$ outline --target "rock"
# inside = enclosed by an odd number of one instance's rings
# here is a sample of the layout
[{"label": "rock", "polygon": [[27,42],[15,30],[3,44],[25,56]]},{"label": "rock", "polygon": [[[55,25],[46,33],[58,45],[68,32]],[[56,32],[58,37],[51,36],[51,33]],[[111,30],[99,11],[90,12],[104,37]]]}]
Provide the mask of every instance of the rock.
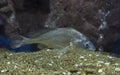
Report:
[{"label": "rock", "polygon": [[5,34],[4,29],[5,31],[4,27],[5,23],[5,19],[1,16],[0,17],[0,35],[3,35],[4,36]]},{"label": "rock", "polygon": [[49,18],[48,18],[46,23],[45,26],[48,27],[72,27],[78,30],[84,34],[88,37],[89,37],[92,42],[93,40],[93,42],[96,46],[98,45],[97,42],[99,32],[98,29],[99,23],[98,12],[99,6],[95,3],[98,3],[94,1],[80,0],[68,0],[70,1],[64,0],[51,0],[50,3],[51,13],[49,14]]},{"label": "rock", "polygon": [[109,29],[105,31],[107,32],[104,33],[105,37],[104,49],[105,47],[106,51],[110,51],[113,46],[116,46],[114,45],[118,42],[116,41],[120,39],[119,36],[120,38],[120,29],[119,31],[120,25],[120,16],[119,12],[120,14],[120,9],[119,4],[120,6],[120,1],[118,0],[113,0],[115,1],[111,1],[111,6],[109,10],[110,10],[110,14],[107,18],[108,26],[109,24]]},{"label": "rock", "polygon": [[15,14],[15,10],[14,9],[12,0],[1,0],[0,3],[1,4],[0,11],[0,15],[6,20],[6,24],[4,24],[5,29],[5,33],[8,38],[13,39],[13,38],[17,33],[18,35],[19,27],[19,26],[16,20]]},{"label": "rock", "polygon": [[32,32],[37,32],[35,31],[42,30],[44,27],[44,23],[48,16],[49,11],[50,13],[49,4],[49,0],[14,0],[14,4],[16,11],[16,16],[17,18],[21,29],[20,34],[24,35],[24,36]]},{"label": "rock", "polygon": [[[49,14],[49,18],[47,20],[45,24],[46,27],[72,27],[78,30],[87,36],[96,46],[98,48],[102,45],[104,49],[104,50],[109,51],[109,49],[113,46],[115,41],[113,41],[115,36],[120,33],[120,31],[118,31],[119,23],[119,19],[120,17],[118,17],[120,11],[118,10],[120,9],[119,6],[120,1],[116,0],[108,0],[102,1],[98,0],[98,1],[93,0],[87,1],[89,0],[68,0],[70,1],[64,0],[50,0],[50,5],[51,13]],[[100,41],[99,43],[99,34],[102,33],[98,29],[101,23],[100,20],[100,16],[98,12],[101,8],[104,12],[110,11],[110,13],[105,19],[107,23],[109,29],[105,29],[102,31],[103,36],[104,34],[104,38],[101,43]],[[113,16],[116,15],[116,17]]]},{"label": "rock", "polygon": [[[7,24],[5,26],[5,31],[7,38],[14,40],[14,39],[16,35],[16,34],[20,34],[24,35],[28,34],[29,31],[30,33],[40,29],[43,28],[44,21],[46,20],[47,16],[47,15],[49,12],[48,8],[49,9],[47,6],[48,6],[48,2],[47,4],[46,2],[47,5],[44,5],[45,4],[45,1],[41,0],[43,1],[39,0],[30,0],[32,1],[26,0],[1,0],[0,3],[0,15],[2,15],[5,19]],[[38,9],[36,9],[37,7],[34,8],[33,4],[34,5],[35,5],[38,4]],[[40,12],[39,9],[39,4],[41,5],[40,8],[43,12]],[[46,9],[42,7],[46,6],[47,9]],[[39,3],[44,3],[43,5],[41,4]],[[31,8],[33,7],[34,9]],[[49,0],[45,0],[47,1]],[[32,7],[31,5],[32,3]]]},{"label": "rock", "polygon": [[[5,26],[6,35],[10,37],[12,37],[19,33],[23,35],[26,35],[29,31],[29,33],[34,32],[38,30],[42,30],[44,27],[49,27],[53,28],[60,27],[72,27],[76,29],[88,37],[94,44],[98,48],[99,48],[101,44],[105,50],[105,51],[109,51],[114,45],[115,42],[116,44],[116,38],[119,39],[116,37],[120,36],[120,29],[119,31],[120,25],[120,16],[119,18],[120,9],[119,4],[120,6],[120,1],[118,0],[103,0],[105,1],[97,0],[68,0],[70,1],[64,0],[0,0],[0,15],[2,15],[6,20],[8,24],[6,25]],[[99,27],[101,23],[100,18],[100,16],[98,12],[100,9],[104,11],[105,12],[110,11],[109,15],[107,16],[106,17],[105,21],[107,22],[108,28],[109,29],[106,29],[102,30],[102,32],[98,30]],[[104,38],[101,43],[99,40],[99,35],[101,32],[104,36]],[[8,13],[9,11],[9,15]]]}]

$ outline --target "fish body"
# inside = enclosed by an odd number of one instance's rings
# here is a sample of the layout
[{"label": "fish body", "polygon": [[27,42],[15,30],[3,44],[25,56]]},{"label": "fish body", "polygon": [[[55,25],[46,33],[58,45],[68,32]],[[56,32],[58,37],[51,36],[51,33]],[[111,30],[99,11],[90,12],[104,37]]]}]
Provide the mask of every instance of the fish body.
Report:
[{"label": "fish body", "polygon": [[15,47],[19,47],[26,44],[30,44],[37,43],[39,45],[44,45],[45,47],[58,49],[59,48],[63,48],[69,46],[75,46],[73,45],[86,48],[91,50],[95,50],[95,48],[91,41],[81,33],[78,31],[72,28],[57,28],[55,29],[54,29],[50,31],[43,34],[37,36],[33,38],[26,38],[21,36],[23,39],[20,41],[16,40],[16,43],[13,43],[12,46]]}]

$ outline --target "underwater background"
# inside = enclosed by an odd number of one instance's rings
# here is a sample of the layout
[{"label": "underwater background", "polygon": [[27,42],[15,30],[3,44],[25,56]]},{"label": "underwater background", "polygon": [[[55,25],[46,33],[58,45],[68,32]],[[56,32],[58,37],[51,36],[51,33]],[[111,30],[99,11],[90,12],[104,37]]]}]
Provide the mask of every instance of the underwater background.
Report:
[{"label": "underwater background", "polygon": [[105,1],[97,0],[68,0],[70,1],[64,0],[0,0],[0,59],[3,61],[0,61],[0,75],[34,75],[38,74],[43,75],[95,75],[119,75],[120,73],[120,36],[120,0],[103,0]]}]

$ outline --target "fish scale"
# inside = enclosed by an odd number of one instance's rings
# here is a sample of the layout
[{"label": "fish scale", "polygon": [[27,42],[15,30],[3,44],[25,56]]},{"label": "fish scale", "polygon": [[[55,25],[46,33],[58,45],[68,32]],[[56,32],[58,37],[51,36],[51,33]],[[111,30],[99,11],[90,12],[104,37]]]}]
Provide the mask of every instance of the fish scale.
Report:
[{"label": "fish scale", "polygon": [[19,47],[26,44],[32,44],[37,43],[40,47],[40,45],[42,46],[44,45],[45,47],[58,49],[59,48],[64,48],[71,45],[69,44],[72,43],[74,47],[75,46],[82,47],[92,50],[95,50],[95,48],[91,41],[85,36],[83,34],[76,30],[72,28],[58,28],[54,29],[45,33],[38,35],[38,32],[36,37],[32,36],[30,36],[35,38],[28,38],[22,37],[21,36],[22,40],[18,39],[20,40],[12,41],[14,42],[10,45],[13,47]]}]

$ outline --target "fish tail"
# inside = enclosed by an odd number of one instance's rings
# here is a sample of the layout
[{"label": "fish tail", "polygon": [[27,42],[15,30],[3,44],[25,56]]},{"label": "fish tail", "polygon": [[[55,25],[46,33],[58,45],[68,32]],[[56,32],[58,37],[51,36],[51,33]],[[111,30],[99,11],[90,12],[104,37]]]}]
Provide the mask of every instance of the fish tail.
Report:
[{"label": "fish tail", "polygon": [[17,48],[20,47],[25,44],[24,41],[29,39],[23,36],[19,35],[14,39],[16,40],[12,40],[11,44],[9,45],[13,48]]}]

